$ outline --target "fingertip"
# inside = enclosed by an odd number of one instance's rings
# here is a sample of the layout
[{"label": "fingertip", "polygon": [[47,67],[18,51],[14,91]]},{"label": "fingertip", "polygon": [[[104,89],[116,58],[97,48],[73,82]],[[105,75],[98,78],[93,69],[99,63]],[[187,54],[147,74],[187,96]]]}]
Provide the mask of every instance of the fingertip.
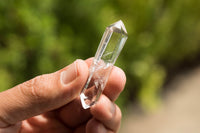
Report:
[{"label": "fingertip", "polygon": [[97,120],[93,118],[94,119],[91,119],[88,123],[86,127],[86,132],[89,133],[107,133],[108,131],[104,125],[100,122]]},{"label": "fingertip", "polygon": [[114,66],[112,70],[111,74],[108,80],[108,82],[104,90],[104,94],[108,97],[109,97],[110,100],[115,101],[123,90],[125,86],[126,82],[126,76],[124,72],[121,68]]},{"label": "fingertip", "polygon": [[119,77],[118,81],[121,81],[121,86],[122,90],[120,91],[122,91],[126,83],[126,75],[124,71],[120,68],[116,66],[115,65],[113,71],[114,72],[110,73],[117,77]]},{"label": "fingertip", "polygon": [[114,103],[113,103],[104,95],[102,95],[97,103],[91,107],[91,114],[96,118],[99,120],[104,121],[104,120],[108,120],[112,119],[113,116],[116,111],[116,107],[115,107]]},{"label": "fingertip", "polygon": [[119,129],[121,121],[122,115],[120,108],[106,97],[107,96],[103,95],[100,98],[100,99],[95,105],[91,107],[91,113],[95,119],[96,119],[101,122],[102,122],[102,123],[106,128],[111,130],[113,131],[117,131]]}]

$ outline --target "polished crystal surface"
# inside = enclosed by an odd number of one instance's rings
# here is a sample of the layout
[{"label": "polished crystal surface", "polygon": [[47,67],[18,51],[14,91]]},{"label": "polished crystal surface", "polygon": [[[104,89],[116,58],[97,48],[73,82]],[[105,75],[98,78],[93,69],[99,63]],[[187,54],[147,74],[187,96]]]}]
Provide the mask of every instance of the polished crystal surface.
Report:
[{"label": "polished crystal surface", "polygon": [[90,108],[91,106],[97,102],[105,87],[110,74],[113,66],[121,51],[128,37],[126,29],[122,21],[120,20],[115,23],[107,27],[100,42],[99,46],[97,50],[91,66],[90,67],[89,72],[89,76],[85,85],[80,95],[81,102],[84,109]]}]

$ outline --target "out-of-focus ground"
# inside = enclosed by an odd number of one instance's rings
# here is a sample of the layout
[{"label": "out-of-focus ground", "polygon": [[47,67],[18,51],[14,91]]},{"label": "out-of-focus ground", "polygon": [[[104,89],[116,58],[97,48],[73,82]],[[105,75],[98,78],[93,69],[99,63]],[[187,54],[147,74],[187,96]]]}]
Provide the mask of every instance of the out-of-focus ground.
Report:
[{"label": "out-of-focus ground", "polygon": [[128,113],[124,114],[124,115],[120,131],[120,133],[200,133],[200,67],[185,73],[180,74],[174,77],[174,79],[166,86],[170,91],[167,92],[164,97],[162,106],[157,109],[154,113],[148,114],[144,114],[134,111],[134,106],[128,109]]}]

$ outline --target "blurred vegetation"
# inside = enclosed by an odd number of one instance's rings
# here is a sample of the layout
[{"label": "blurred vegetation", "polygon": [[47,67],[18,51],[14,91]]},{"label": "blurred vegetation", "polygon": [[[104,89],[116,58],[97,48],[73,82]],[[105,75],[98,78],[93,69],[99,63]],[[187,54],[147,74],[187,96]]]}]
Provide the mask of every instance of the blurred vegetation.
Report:
[{"label": "blurred vegetation", "polygon": [[120,67],[126,72],[127,78],[127,83],[124,91],[117,102],[120,106],[124,106],[130,102],[137,101],[145,108],[152,109],[159,103],[159,93],[170,72],[181,69],[183,64],[196,62],[200,54],[200,19],[199,15],[200,9],[200,1],[196,0],[114,0],[109,1],[105,0],[73,0],[69,1],[63,0],[5,0],[7,1],[0,0],[0,90],[2,91],[36,76],[45,73],[49,73],[57,70],[71,63],[77,58],[86,59],[94,55],[103,33],[106,26],[120,19],[125,23],[129,36],[126,44],[122,52],[117,61],[116,65]]}]

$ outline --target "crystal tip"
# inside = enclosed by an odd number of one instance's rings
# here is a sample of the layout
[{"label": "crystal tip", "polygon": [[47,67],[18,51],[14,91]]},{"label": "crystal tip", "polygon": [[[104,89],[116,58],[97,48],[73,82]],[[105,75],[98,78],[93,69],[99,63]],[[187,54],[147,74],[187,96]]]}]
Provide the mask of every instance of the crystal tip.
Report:
[{"label": "crystal tip", "polygon": [[124,24],[122,21],[123,20],[120,20],[110,25],[109,28],[116,28],[122,32],[127,35],[128,34]]}]

